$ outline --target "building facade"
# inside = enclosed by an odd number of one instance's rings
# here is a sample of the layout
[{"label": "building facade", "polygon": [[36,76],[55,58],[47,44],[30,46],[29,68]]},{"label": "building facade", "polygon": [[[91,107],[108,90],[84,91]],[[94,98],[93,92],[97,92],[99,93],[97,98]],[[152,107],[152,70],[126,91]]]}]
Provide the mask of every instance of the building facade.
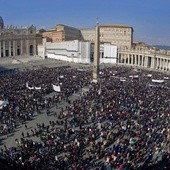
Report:
[{"label": "building facade", "polygon": [[43,45],[39,45],[38,48],[38,55],[44,58],[50,58],[65,61],[79,63],[90,63],[90,57],[91,47],[91,43],[89,42],[84,42],[76,40],[72,40],[74,41],[55,42],[57,43],[50,42],[46,42],[44,41]]},{"label": "building facade", "polygon": [[[43,38],[45,38],[50,42],[58,42],[74,40],[87,41],[94,43],[95,39],[95,28],[89,28],[79,29],[64,25],[60,24],[54,28],[43,33]],[[119,48],[125,48],[129,49],[132,47],[133,39],[133,28],[129,26],[123,25],[100,25],[99,33],[100,37],[100,43],[111,43],[115,45]]]},{"label": "building facade", "polygon": [[81,40],[81,34],[79,29],[72,27],[61,24],[58,25],[54,28],[47,31],[42,34],[43,38],[46,38],[48,42],[60,42],[74,40]]},{"label": "building facade", "polygon": [[4,23],[2,17],[0,17],[0,57],[21,56],[19,55],[36,55],[37,53],[37,45],[38,41],[40,44],[42,38],[36,34],[36,29],[33,25],[29,27],[26,27],[18,28],[14,26],[4,26]]},{"label": "building facade", "polygon": [[123,49],[118,51],[118,56],[117,63],[120,64],[132,66],[134,66],[146,68],[158,70],[163,71],[170,71],[170,53],[165,53],[165,51],[150,49],[151,50],[139,49],[123,50]]},{"label": "building facade", "polygon": [[[123,25],[100,25],[100,31],[99,29],[100,37],[100,43],[111,43],[115,45],[120,49],[121,48],[131,49],[133,41],[133,28],[129,26]],[[87,29],[80,29],[82,37],[85,41],[90,41],[94,43],[95,37],[95,28],[93,29],[89,28],[91,29],[85,28]]]},{"label": "building facade", "polygon": [[[42,57],[43,58],[50,58],[65,61],[79,63],[84,63],[89,64],[93,63],[94,47],[91,42],[75,40],[71,41],[58,42],[54,43],[52,42],[48,42],[44,41],[47,39],[42,39],[44,40],[42,45],[38,45],[38,55]],[[113,45],[108,43],[105,43],[100,45],[100,53],[99,51],[100,59],[100,63],[116,63],[117,57],[117,47]]]}]

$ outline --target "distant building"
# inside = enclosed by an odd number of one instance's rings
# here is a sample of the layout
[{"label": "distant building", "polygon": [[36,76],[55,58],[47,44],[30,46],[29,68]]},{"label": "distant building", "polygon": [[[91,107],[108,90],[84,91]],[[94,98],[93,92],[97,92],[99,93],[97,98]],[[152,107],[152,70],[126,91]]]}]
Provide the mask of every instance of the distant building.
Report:
[{"label": "distant building", "polygon": [[[91,42],[93,45],[95,38],[95,28],[89,28],[79,29],[72,27],[60,24],[55,27],[55,28],[48,30],[42,34],[44,39],[45,37],[47,40],[47,42],[58,42],[74,40],[87,41]],[[100,25],[100,43],[110,43],[115,45],[119,48],[125,48],[129,49],[132,47],[133,39],[133,28],[129,26],[123,25]]]},{"label": "distant building", "polygon": [[65,61],[79,63],[90,63],[91,43],[89,42],[83,42],[76,40],[72,40],[74,41],[55,42],[57,43],[48,42],[44,42],[43,45],[39,45],[38,48],[38,55],[44,58],[50,58]]},{"label": "distant building", "polygon": [[81,40],[81,34],[79,29],[72,27],[61,24],[60,24],[55,27],[55,28],[48,30],[42,34],[43,38],[46,38],[47,40],[47,42],[60,42],[74,40]]},{"label": "distant building", "polygon": [[21,56],[19,55],[36,55],[37,53],[37,44],[40,43],[41,43],[42,38],[36,34],[36,29],[33,25],[28,27],[17,28],[17,27],[11,25],[9,26],[4,26],[4,22],[1,16],[0,18],[0,57]]},{"label": "distant building", "polygon": [[[100,25],[100,43],[111,43],[115,45],[119,48],[122,48],[131,49],[133,41],[133,28],[129,26],[123,25]],[[86,28],[84,29],[80,29],[81,33],[82,36],[85,41],[90,41],[94,43],[95,37],[95,27],[94,29],[90,28]]]},{"label": "distant building", "polygon": [[[76,40],[72,40],[74,41],[55,42],[57,43],[50,42],[46,42],[44,41],[43,45],[38,45],[38,55],[42,57],[43,58],[50,58],[65,61],[79,63],[84,63],[89,64],[93,62],[94,49],[91,43],[92,42],[87,42]],[[107,43],[103,44],[101,44],[100,49],[100,63],[116,63],[117,57],[117,47],[111,44]]]}]

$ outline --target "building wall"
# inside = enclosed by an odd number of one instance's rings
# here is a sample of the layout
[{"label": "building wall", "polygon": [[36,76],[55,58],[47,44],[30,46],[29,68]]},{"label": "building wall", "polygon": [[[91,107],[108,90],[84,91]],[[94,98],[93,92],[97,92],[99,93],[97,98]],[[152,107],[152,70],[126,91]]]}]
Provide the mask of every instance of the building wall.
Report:
[{"label": "building wall", "polygon": [[120,64],[133,66],[137,67],[141,67],[158,70],[165,71],[170,71],[170,55],[168,54],[166,54],[160,50],[161,51],[151,50],[144,50],[146,49],[140,50],[134,49],[128,50],[124,50],[120,49],[122,50],[118,50],[118,58],[117,63]]},{"label": "building wall", "polygon": [[37,51],[37,40],[40,41],[40,39],[36,37],[36,28],[33,26],[26,28],[18,28],[10,26],[11,27],[4,27],[4,28],[0,30],[0,57],[18,56],[21,55],[36,55]]},{"label": "building wall", "polygon": [[40,56],[45,58],[46,55],[48,57],[46,58],[51,58],[66,61],[80,63],[90,63],[90,53],[91,43],[89,42],[81,42],[77,40],[72,40],[74,41],[57,42],[59,43],[44,42],[44,44],[39,46],[38,47],[38,52]]},{"label": "building wall", "polygon": [[84,29],[80,29],[82,38],[83,40],[92,42],[93,44],[95,40],[95,27],[94,29],[92,28],[86,28]]},{"label": "building wall", "polygon": [[[68,41],[55,43],[48,42],[44,42],[44,44],[38,46],[38,55],[44,58],[51,58],[66,61],[80,63],[92,63],[91,58],[94,52],[94,48],[91,44],[90,42],[84,42],[76,40],[72,41]],[[100,49],[100,63],[116,63],[117,59],[117,46],[111,45],[113,44],[101,44]]]},{"label": "building wall", "polygon": [[47,38],[51,39],[51,42],[60,42],[65,41],[76,40],[80,40],[81,38],[80,30],[73,27],[68,26],[64,25],[60,25],[62,24],[58,25],[53,29],[43,33],[43,38]]},{"label": "building wall", "polygon": [[[128,26],[122,25],[100,25],[100,42],[103,43],[110,43],[114,44],[120,48],[125,48],[130,49],[132,45],[133,41],[133,28]],[[95,38],[95,28],[93,29],[81,29],[81,33],[83,38],[85,41],[89,41],[94,42]]]},{"label": "building wall", "polygon": [[[79,29],[64,25],[60,25],[62,24],[58,25],[54,28],[43,33],[43,37],[46,38],[48,38],[50,42],[57,42],[74,40],[87,41],[91,41],[89,42],[94,43],[95,39],[95,28],[91,28]],[[103,43],[111,43],[115,45],[119,48],[125,48],[129,49],[132,47],[133,39],[133,28],[128,26],[122,25],[100,25],[100,42]]]}]

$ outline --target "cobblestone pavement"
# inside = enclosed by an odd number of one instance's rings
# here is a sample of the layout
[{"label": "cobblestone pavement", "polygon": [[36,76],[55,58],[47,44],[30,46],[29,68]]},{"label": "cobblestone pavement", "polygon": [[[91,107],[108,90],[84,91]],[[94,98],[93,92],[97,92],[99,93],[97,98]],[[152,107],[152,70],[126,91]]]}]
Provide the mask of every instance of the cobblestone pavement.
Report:
[{"label": "cobblestone pavement", "polygon": [[17,68],[21,70],[30,69],[34,69],[44,67],[52,67],[68,65],[79,68],[80,67],[92,68],[92,65],[86,64],[80,64],[68,62],[52,59],[44,59],[38,56],[19,56],[17,57],[11,57],[1,58],[0,61],[0,66],[1,70],[4,69],[10,69]]}]

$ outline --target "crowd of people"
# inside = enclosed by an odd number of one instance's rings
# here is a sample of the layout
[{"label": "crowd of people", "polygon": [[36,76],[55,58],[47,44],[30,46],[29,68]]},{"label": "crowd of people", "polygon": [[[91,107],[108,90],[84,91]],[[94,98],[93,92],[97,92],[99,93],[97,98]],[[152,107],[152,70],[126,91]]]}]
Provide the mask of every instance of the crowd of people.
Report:
[{"label": "crowd of people", "polygon": [[[13,147],[9,148],[5,146],[1,150],[2,163],[4,167],[10,166],[14,169],[55,170],[101,170],[124,169],[128,170],[139,169],[170,169],[170,127],[169,123],[170,119],[170,83],[169,76],[164,74],[151,71],[141,70],[134,70],[133,68],[119,67],[107,67],[99,71],[99,79],[97,83],[92,82],[92,72],[88,70],[71,68],[67,66],[62,66],[55,68],[46,68],[28,71],[10,75],[1,76],[0,83],[1,100],[8,100],[8,105],[1,110],[0,120],[1,130],[1,135],[7,135],[14,131],[19,124],[24,124],[31,119],[34,114],[52,107],[58,107],[63,100],[69,104],[64,108],[60,108],[60,111],[55,113],[55,119],[47,124],[37,122],[31,134],[22,134],[21,139],[16,139],[17,147]],[[61,86],[61,91],[50,97],[45,96],[53,92],[53,84]],[[77,99],[71,101],[70,96],[75,93],[81,94]],[[42,87],[38,90],[31,90],[26,87],[26,82],[31,87]],[[33,141],[32,136],[36,136],[40,138],[41,142]],[[81,90],[85,87],[86,91]]]}]

